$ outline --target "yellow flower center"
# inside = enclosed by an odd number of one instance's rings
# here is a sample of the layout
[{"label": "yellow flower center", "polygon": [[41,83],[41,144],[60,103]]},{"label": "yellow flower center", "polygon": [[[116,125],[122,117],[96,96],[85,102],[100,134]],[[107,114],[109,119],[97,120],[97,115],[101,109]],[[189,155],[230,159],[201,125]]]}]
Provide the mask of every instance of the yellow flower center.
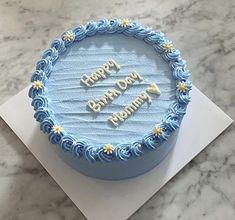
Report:
[{"label": "yellow flower center", "polygon": [[164,51],[167,52],[171,52],[172,48],[173,47],[171,43],[165,43],[163,46]]},{"label": "yellow flower center", "polygon": [[52,127],[52,131],[56,134],[60,134],[62,131],[63,130],[61,126],[59,125],[55,125]]},{"label": "yellow flower center", "polygon": [[126,18],[122,19],[121,18],[120,25],[120,26],[125,28],[126,27],[129,25],[129,20]]},{"label": "yellow flower center", "polygon": [[153,130],[154,134],[158,136],[161,135],[162,131],[162,129],[158,126],[159,127],[155,127]]},{"label": "yellow flower center", "polygon": [[33,82],[33,88],[36,88],[37,90],[41,88],[42,88],[42,82],[38,80],[37,80]]},{"label": "yellow flower center", "polygon": [[72,41],[73,37],[73,36],[72,32],[68,31],[68,33],[67,31],[63,37],[64,40],[69,42]]},{"label": "yellow flower center", "polygon": [[179,82],[177,88],[178,86],[178,91],[182,93],[183,92],[185,92],[186,88],[186,86],[184,82]]},{"label": "yellow flower center", "polygon": [[110,144],[105,144],[103,148],[104,153],[108,154],[112,154],[113,150],[113,146]]}]

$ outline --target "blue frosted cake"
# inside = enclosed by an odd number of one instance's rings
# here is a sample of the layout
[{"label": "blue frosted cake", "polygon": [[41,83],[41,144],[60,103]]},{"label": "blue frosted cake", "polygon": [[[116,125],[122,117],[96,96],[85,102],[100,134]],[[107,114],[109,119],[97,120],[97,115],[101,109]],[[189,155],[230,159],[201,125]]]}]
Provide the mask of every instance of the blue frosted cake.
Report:
[{"label": "blue frosted cake", "polygon": [[165,38],[162,32],[143,27],[136,22],[125,19],[104,20],[93,21],[64,32],[60,38],[53,41],[50,48],[44,52],[42,58],[36,63],[36,70],[31,77],[32,85],[29,92],[35,112],[34,117],[40,124],[40,129],[48,135],[50,141],[63,160],[73,168],[86,175],[102,179],[113,180],[128,178],[136,176],[146,172],[161,162],[166,156],[175,144],[179,127],[186,112],[187,105],[190,101],[189,92],[192,84],[188,81],[189,73],[186,67],[186,62],[181,58],[179,50],[174,48],[172,42]]}]

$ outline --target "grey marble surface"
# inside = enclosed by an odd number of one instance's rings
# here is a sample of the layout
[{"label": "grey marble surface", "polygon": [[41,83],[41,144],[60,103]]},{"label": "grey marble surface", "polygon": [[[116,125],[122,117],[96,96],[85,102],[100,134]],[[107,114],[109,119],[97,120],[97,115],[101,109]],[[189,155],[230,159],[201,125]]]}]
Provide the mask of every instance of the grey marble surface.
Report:
[{"label": "grey marble surface", "polygon": [[[118,17],[126,17],[139,20],[142,24],[160,29],[167,34],[181,51],[184,58],[188,61],[192,76],[193,83],[198,87],[221,108],[233,118],[235,118],[235,92],[234,88],[235,82],[235,0],[181,0],[173,1],[152,0],[148,1],[140,0],[125,1],[121,2],[106,0],[97,1],[93,0],[69,0],[65,1],[59,0],[28,0],[20,1],[0,0],[0,105],[2,103],[28,85],[30,75],[34,68],[34,64],[41,54],[49,45],[50,40],[56,38],[62,31],[92,19]],[[231,220],[235,219],[235,126],[232,125],[191,162],[130,218],[130,220],[177,219],[188,219]],[[1,118],[0,120],[0,219],[13,220],[19,220],[32,219],[36,220],[73,219],[86,219],[39,163],[17,138]]]}]

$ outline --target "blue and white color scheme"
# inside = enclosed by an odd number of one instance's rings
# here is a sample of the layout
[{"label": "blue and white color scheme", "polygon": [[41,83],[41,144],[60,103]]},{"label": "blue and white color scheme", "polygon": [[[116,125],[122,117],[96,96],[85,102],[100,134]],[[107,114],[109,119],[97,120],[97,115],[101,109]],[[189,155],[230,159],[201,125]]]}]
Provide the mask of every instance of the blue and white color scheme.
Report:
[{"label": "blue and white color scheme", "polygon": [[[186,66],[186,61],[181,58],[179,50],[174,48],[172,42],[166,38],[162,32],[143,27],[139,24],[125,19],[113,19],[111,20],[101,20],[83,25],[63,33],[61,38],[53,41],[50,48],[44,52],[42,59],[37,62],[36,69],[31,78],[32,84],[29,92],[35,112],[34,116],[39,123],[41,130],[48,135],[51,143],[60,146],[57,150],[64,160],[73,167],[86,175],[104,179],[121,179],[136,176],[149,170],[163,159],[174,145],[181,122],[186,112],[187,105],[190,100],[189,92],[191,88],[191,84],[188,78],[190,74]],[[92,112],[87,106],[88,100],[100,98],[109,89],[115,88],[115,82],[126,77],[135,70],[144,78],[141,82],[137,81],[129,88],[107,105],[98,113]],[[152,83],[156,83],[161,91],[161,96],[150,95],[152,100],[151,104],[145,103],[119,126],[115,127],[109,124],[107,120],[113,113],[121,111],[125,106],[129,104],[144,90]],[[84,74],[89,75],[110,59],[115,60],[120,66],[120,70],[112,72],[106,79],[98,81],[91,87],[87,87],[81,83],[81,79]]]}]

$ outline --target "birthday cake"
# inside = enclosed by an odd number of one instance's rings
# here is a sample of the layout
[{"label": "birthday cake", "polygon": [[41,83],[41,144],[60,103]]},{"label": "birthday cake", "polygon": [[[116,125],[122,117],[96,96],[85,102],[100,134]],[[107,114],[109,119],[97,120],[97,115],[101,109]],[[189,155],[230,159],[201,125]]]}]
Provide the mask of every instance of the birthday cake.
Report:
[{"label": "birthday cake", "polygon": [[115,180],[133,177],[144,173],[160,163],[168,154],[175,144],[182,119],[186,113],[187,106],[190,101],[189,91],[191,90],[191,84],[188,79],[189,75],[186,65],[186,61],[182,59],[179,50],[174,47],[172,42],[166,38],[162,32],[152,30],[152,28],[142,26],[136,22],[125,19],[112,19],[110,20],[101,20],[76,27],[63,33],[60,38],[53,41],[50,48],[43,53],[42,58],[36,63],[36,70],[32,75],[29,95],[32,99],[32,105],[35,111],[34,117],[40,124],[40,129],[47,134],[56,151],[65,162],[78,171],[88,176],[109,180]]}]

